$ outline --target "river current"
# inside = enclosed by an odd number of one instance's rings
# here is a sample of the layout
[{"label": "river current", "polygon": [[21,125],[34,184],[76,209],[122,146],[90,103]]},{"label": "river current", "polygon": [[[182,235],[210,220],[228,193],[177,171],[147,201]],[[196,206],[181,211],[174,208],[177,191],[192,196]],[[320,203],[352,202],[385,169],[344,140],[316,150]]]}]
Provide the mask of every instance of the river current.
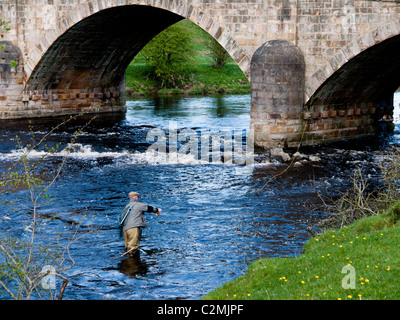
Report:
[{"label": "river current", "polygon": [[[45,140],[48,147],[59,145],[55,151],[48,152],[43,144],[29,154],[29,160],[37,163],[36,169],[42,179],[49,181],[61,163],[65,162],[62,173],[48,191],[56,201],[40,209],[38,241],[51,241],[57,234],[65,243],[72,236],[71,225],[81,222],[80,235],[92,231],[71,245],[70,253],[77,264],[67,273],[73,276],[64,294],[65,299],[198,299],[212,290],[245,273],[250,262],[263,257],[293,257],[301,254],[303,245],[310,236],[308,228],[321,219],[321,213],[311,211],[304,204],[318,201],[317,190],[341,188],[345,185],[350,172],[357,166],[376,164],[383,151],[399,141],[397,133],[388,138],[378,138],[368,142],[354,142],[321,148],[300,149],[305,156],[284,172],[288,164],[264,154],[262,150],[254,150],[254,165],[247,166],[247,162],[234,161],[219,151],[238,140],[245,146],[249,126],[250,96],[238,96],[140,99],[128,101],[126,114],[103,114],[90,121],[91,115],[69,122],[50,133]],[[62,118],[46,119],[2,121],[0,128],[0,170],[5,171],[25,151],[23,147],[34,136],[37,141],[60,122]],[[123,256],[124,244],[117,231],[117,217],[127,202],[129,190],[140,192],[140,201],[163,209],[161,215],[147,214],[148,227],[143,230],[140,255],[133,258]],[[0,230],[26,240],[29,236],[32,222],[30,212],[20,208],[16,211],[3,204],[0,216]],[[29,197],[26,189],[2,195],[2,200],[26,202]],[[159,159],[151,149],[156,141],[174,156],[166,159]],[[168,139],[173,129],[177,129],[178,145],[174,147]],[[83,128],[76,140],[71,141],[75,131]],[[201,159],[200,150],[211,152]],[[198,158],[188,151],[194,152],[197,145]],[[215,139],[201,140],[211,134]],[[285,172],[268,182],[270,177]]]}]

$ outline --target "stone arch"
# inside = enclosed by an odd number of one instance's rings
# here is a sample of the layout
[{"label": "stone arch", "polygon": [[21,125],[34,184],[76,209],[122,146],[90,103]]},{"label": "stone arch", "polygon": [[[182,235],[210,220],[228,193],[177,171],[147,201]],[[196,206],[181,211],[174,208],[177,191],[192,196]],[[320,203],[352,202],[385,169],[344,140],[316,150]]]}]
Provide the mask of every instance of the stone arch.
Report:
[{"label": "stone arch", "polygon": [[304,118],[309,122],[305,139],[310,144],[340,140],[374,135],[380,130],[379,121],[385,113],[387,115],[393,112],[393,94],[400,84],[400,34],[395,31],[399,26],[396,22],[391,28],[383,27],[370,32],[348,45],[330,59],[328,65],[323,68],[308,81],[308,90],[307,94],[308,100],[305,106]]},{"label": "stone arch", "polygon": [[330,77],[352,59],[360,54],[364,51],[384,41],[400,34],[400,23],[393,21],[368,32],[345,46],[330,58],[327,63],[316,72],[306,81],[305,88],[305,102],[308,103],[313,96]]},{"label": "stone arch", "polygon": [[249,77],[250,59],[249,55],[239,45],[236,40],[231,37],[228,31],[223,28],[219,23],[204,12],[183,0],[164,1],[158,0],[142,0],[132,1],[128,4],[116,4],[113,0],[112,2],[100,0],[91,0],[79,5],[78,8],[72,12],[68,12],[57,21],[55,29],[49,29],[43,32],[42,36],[37,45],[31,48],[27,56],[29,57],[25,63],[25,73],[26,79],[29,79],[35,70],[40,64],[43,57],[53,44],[68,30],[75,25],[83,20],[104,10],[114,8],[133,5],[151,7],[165,10],[193,22],[210,34],[215,39],[219,42],[235,61],[247,77]]}]

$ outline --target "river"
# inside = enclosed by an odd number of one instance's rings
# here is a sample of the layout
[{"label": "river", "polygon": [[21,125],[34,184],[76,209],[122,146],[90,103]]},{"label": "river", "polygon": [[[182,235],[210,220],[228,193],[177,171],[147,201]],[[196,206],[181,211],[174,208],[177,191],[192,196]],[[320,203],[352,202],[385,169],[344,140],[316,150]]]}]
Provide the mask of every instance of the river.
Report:
[{"label": "river", "polygon": [[[263,257],[293,257],[301,254],[303,245],[310,235],[307,229],[322,217],[318,212],[312,212],[304,206],[304,202],[317,202],[316,190],[342,188],[350,172],[356,165],[376,163],[383,150],[398,142],[398,133],[388,138],[378,138],[368,142],[344,143],[323,148],[304,148],[305,159],[266,184],[269,178],[285,170],[287,164],[265,156],[261,150],[255,150],[254,163],[248,170],[247,163],[228,163],[227,158],[218,157],[219,148],[239,135],[244,145],[249,125],[250,95],[237,96],[215,97],[172,97],[130,100],[126,114],[102,114],[85,126],[92,117],[86,116],[58,128],[45,139],[48,146],[60,145],[57,150],[50,153],[42,146],[30,153],[29,159],[37,164],[36,170],[42,179],[50,181],[58,166],[65,161],[63,171],[49,191],[55,202],[40,209],[38,241],[52,241],[57,234],[61,241],[67,243],[73,233],[71,225],[81,223],[79,234],[84,236],[72,245],[70,252],[76,264],[67,274],[72,277],[63,299],[198,299],[210,291],[245,273],[250,262]],[[128,191],[139,191],[141,201],[162,208],[162,215],[147,214],[148,227],[143,230],[139,257],[131,258],[124,256],[124,244],[116,229],[117,216],[127,202]],[[60,122],[60,118],[48,119],[0,121],[0,169],[4,172],[26,150],[17,148],[18,142],[28,143],[34,134],[37,141]],[[157,141],[161,143],[176,126],[177,133],[185,132],[198,143],[207,132],[218,138],[212,142],[217,144],[215,161],[207,161],[177,152],[175,157],[160,160],[148,149]],[[0,219],[0,230],[25,240],[29,237],[32,224],[30,212],[20,205],[15,209],[3,204]],[[28,194],[25,189],[2,195],[3,200],[27,203]],[[71,143],[74,132],[83,126],[82,133]],[[164,136],[151,140],[148,135],[150,131]],[[309,155],[320,157],[319,161],[306,160]],[[184,139],[178,143],[177,150],[188,143]],[[73,148],[68,152],[64,152],[67,145]]]}]

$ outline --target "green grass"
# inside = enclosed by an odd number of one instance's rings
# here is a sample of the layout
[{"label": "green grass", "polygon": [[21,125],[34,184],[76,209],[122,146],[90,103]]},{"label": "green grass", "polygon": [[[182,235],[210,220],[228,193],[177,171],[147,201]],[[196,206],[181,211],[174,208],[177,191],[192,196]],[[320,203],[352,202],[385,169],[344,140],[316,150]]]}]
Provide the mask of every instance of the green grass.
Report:
[{"label": "green grass", "polygon": [[210,36],[198,26],[188,20],[184,20],[178,23],[185,25],[189,30],[192,40],[192,45],[197,53],[193,58],[193,61],[185,67],[189,79],[185,88],[170,88],[159,90],[154,81],[147,76],[149,69],[144,60],[139,53],[126,69],[126,83],[128,95],[147,95],[156,92],[160,94],[187,94],[196,95],[224,93],[225,94],[246,94],[250,93],[250,85],[248,80],[234,60],[230,58],[227,64],[221,69],[217,69],[213,67],[211,58],[207,56],[208,50],[204,43]]},{"label": "green grass", "polygon": [[[327,299],[334,300],[367,300],[372,299],[377,300],[400,299],[400,225],[399,221],[400,201],[384,214],[368,217],[357,221],[350,225],[337,230],[327,231],[309,240],[304,247],[304,253],[300,256],[292,258],[268,258],[256,261],[250,265],[245,275],[233,281],[226,284],[207,295],[203,299],[244,299],[273,300],[286,299],[306,300],[310,299],[317,300]],[[341,272],[344,266],[353,266],[355,273],[355,289],[345,289],[342,285],[343,278],[350,276],[349,271]]]}]

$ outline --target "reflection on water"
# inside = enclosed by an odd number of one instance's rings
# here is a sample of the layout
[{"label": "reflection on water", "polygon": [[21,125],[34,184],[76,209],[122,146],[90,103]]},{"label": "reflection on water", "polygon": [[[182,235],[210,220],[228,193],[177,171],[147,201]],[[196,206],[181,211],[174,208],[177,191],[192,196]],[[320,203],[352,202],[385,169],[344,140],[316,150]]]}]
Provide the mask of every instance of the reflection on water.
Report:
[{"label": "reflection on water", "polygon": [[120,272],[129,276],[135,278],[136,275],[144,275],[148,272],[148,268],[144,259],[143,262],[140,257],[140,253],[136,253],[138,254],[126,256],[120,261],[119,266],[119,270]]},{"label": "reflection on water", "polygon": [[[217,97],[185,98],[172,96],[168,97],[160,97],[152,99],[142,99],[127,101],[128,111],[126,116],[127,124],[132,125],[143,125],[164,128],[168,127],[168,121],[177,121],[180,127],[191,128],[224,129],[224,128],[249,129],[250,117],[249,113],[250,103],[250,95],[244,95],[242,96],[223,96]],[[222,121],[218,120],[221,118],[225,119]]]}]

